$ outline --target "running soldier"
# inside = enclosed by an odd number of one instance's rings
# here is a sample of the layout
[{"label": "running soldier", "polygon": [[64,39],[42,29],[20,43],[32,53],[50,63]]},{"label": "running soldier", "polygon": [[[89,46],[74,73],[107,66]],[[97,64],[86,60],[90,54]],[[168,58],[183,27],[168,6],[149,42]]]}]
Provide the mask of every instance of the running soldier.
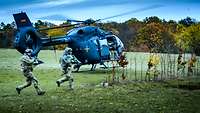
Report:
[{"label": "running soldier", "polygon": [[21,70],[23,73],[23,74],[26,78],[26,83],[22,84],[24,85],[17,86],[16,90],[19,95],[21,91],[21,90],[27,87],[31,86],[32,82],[34,86],[38,95],[44,95],[45,93],[46,92],[42,90],[39,86],[38,81],[35,76],[34,76],[32,72],[34,67],[37,66],[34,64],[38,61],[33,57],[31,57],[32,49],[26,49],[24,54],[21,59]]},{"label": "running soldier", "polygon": [[63,75],[62,73],[62,75],[63,77],[56,81],[58,87],[60,87],[61,84],[66,81],[69,81],[69,87],[70,89],[74,89],[74,81],[73,77],[71,73],[72,73],[72,70],[73,64],[78,63],[80,63],[74,55],[72,55],[72,49],[70,48],[66,48],[64,51],[63,56],[61,56],[60,61]]}]

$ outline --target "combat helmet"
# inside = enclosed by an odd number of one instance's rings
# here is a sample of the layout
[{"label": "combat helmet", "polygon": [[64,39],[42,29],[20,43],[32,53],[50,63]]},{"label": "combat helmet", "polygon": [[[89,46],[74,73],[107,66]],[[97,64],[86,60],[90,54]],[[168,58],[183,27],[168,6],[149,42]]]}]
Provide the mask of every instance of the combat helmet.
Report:
[{"label": "combat helmet", "polygon": [[32,55],[30,54],[34,51],[31,49],[26,49],[25,52],[25,54],[30,55]]},{"label": "combat helmet", "polygon": [[66,47],[64,51],[65,54],[71,54],[72,53],[72,49],[68,47]]}]

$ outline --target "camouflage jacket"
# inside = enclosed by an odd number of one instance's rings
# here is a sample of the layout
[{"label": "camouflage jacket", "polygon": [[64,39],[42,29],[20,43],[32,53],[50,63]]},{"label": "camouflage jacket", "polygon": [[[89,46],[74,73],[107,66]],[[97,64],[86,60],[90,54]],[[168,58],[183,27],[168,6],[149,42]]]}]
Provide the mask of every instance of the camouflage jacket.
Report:
[{"label": "camouflage jacket", "polygon": [[68,55],[64,54],[60,59],[60,63],[62,68],[67,67],[71,67],[73,63],[74,64],[79,63],[81,62],[73,55]]},{"label": "camouflage jacket", "polygon": [[22,71],[28,70],[32,70],[33,68],[34,58],[32,57],[27,56],[29,55],[23,55],[21,58],[21,67]]}]

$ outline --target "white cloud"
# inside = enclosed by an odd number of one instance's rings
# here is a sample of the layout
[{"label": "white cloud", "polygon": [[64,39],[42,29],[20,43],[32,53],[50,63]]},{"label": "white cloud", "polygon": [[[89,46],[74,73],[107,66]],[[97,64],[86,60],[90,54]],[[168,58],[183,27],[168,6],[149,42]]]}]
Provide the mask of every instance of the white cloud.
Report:
[{"label": "white cloud", "polygon": [[61,5],[71,4],[78,3],[85,1],[86,0],[54,0],[52,1],[45,2],[41,3],[38,3],[27,5],[21,8],[24,8],[22,9],[33,8],[40,8],[49,7],[47,8]]}]

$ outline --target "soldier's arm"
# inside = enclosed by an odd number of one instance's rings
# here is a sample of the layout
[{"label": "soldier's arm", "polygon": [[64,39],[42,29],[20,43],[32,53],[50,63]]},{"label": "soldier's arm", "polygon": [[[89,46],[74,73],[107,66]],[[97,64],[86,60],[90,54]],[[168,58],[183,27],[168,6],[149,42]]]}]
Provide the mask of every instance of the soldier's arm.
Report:
[{"label": "soldier's arm", "polygon": [[76,63],[80,64],[81,63],[73,54],[73,59],[74,63]]},{"label": "soldier's arm", "polygon": [[29,57],[24,55],[24,57],[23,55],[21,60],[27,63],[33,63],[34,62],[34,58],[33,57]]},{"label": "soldier's arm", "polygon": [[69,57],[68,59],[67,55],[63,55],[61,59],[65,62],[63,63],[69,63]]}]

